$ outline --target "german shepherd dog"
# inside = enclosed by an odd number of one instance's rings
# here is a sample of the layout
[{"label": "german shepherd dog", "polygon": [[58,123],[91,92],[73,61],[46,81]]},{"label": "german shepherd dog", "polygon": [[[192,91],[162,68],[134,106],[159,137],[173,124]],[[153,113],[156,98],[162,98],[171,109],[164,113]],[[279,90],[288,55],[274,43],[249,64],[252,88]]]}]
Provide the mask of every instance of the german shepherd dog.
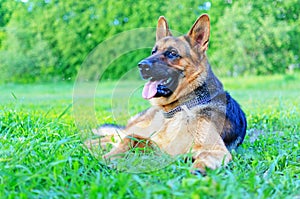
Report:
[{"label": "german shepherd dog", "polygon": [[[208,47],[210,32],[210,21],[208,15],[204,14],[199,17],[186,35],[176,37],[172,36],[165,18],[161,16],[158,20],[156,35],[156,42],[152,51],[152,55],[138,63],[138,67],[142,78],[148,81],[145,85],[142,92],[143,98],[149,100],[152,106],[148,109],[133,117],[125,128],[105,125],[94,131],[95,134],[102,136],[100,143],[104,146],[114,138],[117,142],[112,150],[102,157],[106,159],[110,159],[115,158],[117,154],[123,153],[129,150],[131,146],[144,147],[143,143],[136,140],[147,140],[151,143],[155,143],[161,150],[172,156],[189,153],[192,153],[193,165],[192,172],[198,172],[205,174],[206,168],[215,169],[222,165],[226,165],[232,158],[230,150],[235,148],[242,143],[246,132],[246,118],[244,113],[237,102],[223,89],[223,85],[214,74],[208,62],[206,51]],[[90,149],[93,145],[99,144],[99,140],[92,140],[85,143]]]}]

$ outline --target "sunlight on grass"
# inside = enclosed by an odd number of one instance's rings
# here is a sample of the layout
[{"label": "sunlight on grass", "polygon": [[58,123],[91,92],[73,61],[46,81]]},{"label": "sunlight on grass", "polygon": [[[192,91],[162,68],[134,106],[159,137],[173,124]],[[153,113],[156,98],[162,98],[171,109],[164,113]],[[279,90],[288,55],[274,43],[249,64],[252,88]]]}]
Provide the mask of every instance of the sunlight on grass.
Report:
[{"label": "sunlight on grass", "polygon": [[[300,115],[299,74],[294,75],[281,75],[269,77],[252,77],[223,80],[225,88],[239,101],[246,113],[248,121],[248,128],[245,141],[233,155],[233,161],[227,166],[213,171],[209,170],[207,177],[195,176],[189,173],[191,161],[186,161],[182,156],[174,159],[161,155],[159,151],[141,151],[134,149],[117,162],[117,169],[113,169],[100,159],[92,155],[82,144],[82,134],[75,124],[71,106],[73,85],[69,84],[21,85],[1,85],[0,108],[0,198],[79,198],[83,197],[92,198],[196,198],[200,196],[215,198],[297,198],[300,194]],[[135,89],[125,107],[130,110],[116,116],[112,116],[112,110],[111,90],[115,88],[115,82],[108,82],[99,85],[95,97],[95,113],[99,123],[118,123],[125,124],[129,116],[134,114],[148,107],[149,103],[141,98],[139,89]],[[126,82],[117,88],[126,94],[129,85],[136,84],[131,82]],[[153,169],[165,164],[169,166],[159,169]],[[149,170],[153,171],[149,173],[138,173]],[[120,92],[117,96],[122,100]],[[137,84],[144,84],[140,80]],[[119,104],[117,98],[114,103]]]}]

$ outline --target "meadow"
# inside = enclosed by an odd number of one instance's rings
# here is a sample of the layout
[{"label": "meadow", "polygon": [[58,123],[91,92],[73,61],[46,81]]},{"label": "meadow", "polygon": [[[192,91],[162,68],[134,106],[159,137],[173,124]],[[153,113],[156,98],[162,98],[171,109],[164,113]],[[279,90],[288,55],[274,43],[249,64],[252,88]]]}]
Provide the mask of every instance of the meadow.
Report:
[{"label": "meadow", "polygon": [[[213,170],[208,170],[207,177],[192,175],[189,171],[191,164],[179,157],[163,168],[148,172],[141,172],[135,173],[110,169],[90,153],[82,144],[82,132],[78,127],[73,101],[74,83],[66,82],[39,84],[10,84],[0,85],[0,198],[194,198],[291,198],[295,199],[300,197],[300,74],[295,74],[254,77],[222,78],[225,87],[241,105],[247,115],[248,125],[247,134],[244,142],[233,154],[233,160],[228,166]],[[93,99],[85,99],[90,102],[95,102],[93,109],[99,123],[126,123],[128,115],[132,115],[150,106],[140,95],[140,87],[128,95],[128,88],[133,85],[143,85],[141,81],[128,81],[123,83],[113,82],[100,83],[97,87]],[[121,113],[112,111],[126,107],[126,111]],[[83,105],[83,109],[89,108],[90,104]],[[118,107],[120,101],[126,101]]]}]

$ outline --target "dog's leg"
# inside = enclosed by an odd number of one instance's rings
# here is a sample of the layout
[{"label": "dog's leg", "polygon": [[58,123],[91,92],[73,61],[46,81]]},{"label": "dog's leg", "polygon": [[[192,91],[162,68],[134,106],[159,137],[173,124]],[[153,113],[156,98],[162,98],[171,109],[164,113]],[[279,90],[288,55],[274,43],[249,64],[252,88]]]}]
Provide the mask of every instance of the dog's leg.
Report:
[{"label": "dog's leg", "polygon": [[117,147],[113,148],[111,151],[103,156],[104,159],[108,159],[112,160],[116,158],[121,157],[123,153],[124,153],[132,148],[144,148],[147,146],[152,146],[152,144],[151,140],[147,139],[137,136],[132,137],[130,136],[126,136],[126,137],[122,139],[122,140]]},{"label": "dog's leg", "polygon": [[144,140],[148,140],[152,133],[158,130],[162,126],[163,120],[163,116],[156,107],[151,107],[145,111],[136,115],[132,118],[130,120],[128,124],[124,129],[112,126],[105,125],[97,129],[93,130],[93,134],[100,136],[100,138],[86,141],[85,144],[89,149],[99,146],[104,147],[109,143],[114,146],[112,150],[108,153],[103,156],[103,158],[108,159],[114,158],[118,154],[124,153],[128,150],[133,146],[135,141],[131,138]]},{"label": "dog's leg", "polygon": [[108,153],[103,156],[103,158],[108,159],[113,159],[117,157],[119,157],[115,155],[123,153],[127,151],[132,147],[138,147],[143,148],[144,146],[143,142],[136,141],[139,140],[150,140],[151,135],[156,131],[157,131],[161,128],[163,121],[163,116],[156,107],[152,107],[143,112],[138,114],[132,118],[130,120],[128,124],[124,130],[124,131],[128,135],[120,140],[119,144]]},{"label": "dog's leg", "polygon": [[130,149],[131,145],[131,139],[126,137],[127,138],[123,138],[117,146],[115,147],[109,152],[104,155],[103,154],[103,159],[108,159],[112,160],[119,157],[121,157],[117,155],[121,155]]},{"label": "dog's leg", "polygon": [[192,167],[197,170],[191,172],[199,172],[205,174],[206,168],[215,169],[219,167],[223,164],[226,165],[232,158],[231,154],[227,149],[214,123],[208,120],[204,119],[200,119],[197,123],[196,129],[190,129],[190,131],[193,135],[195,139],[195,144],[192,149],[194,162]]}]

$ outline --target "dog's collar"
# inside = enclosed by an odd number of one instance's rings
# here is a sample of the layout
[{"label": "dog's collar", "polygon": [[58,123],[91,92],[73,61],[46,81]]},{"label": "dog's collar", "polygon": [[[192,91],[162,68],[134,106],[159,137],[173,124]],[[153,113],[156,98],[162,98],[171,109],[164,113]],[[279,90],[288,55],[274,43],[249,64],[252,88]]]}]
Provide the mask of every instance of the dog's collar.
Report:
[{"label": "dog's collar", "polygon": [[180,106],[178,106],[171,110],[167,112],[163,112],[163,116],[168,119],[171,118],[177,113],[181,111],[185,110],[185,107],[189,109],[199,105],[204,105],[208,103],[212,100],[210,93],[206,84],[204,82],[204,84],[197,88],[194,92],[195,97],[185,102],[180,104]]}]

